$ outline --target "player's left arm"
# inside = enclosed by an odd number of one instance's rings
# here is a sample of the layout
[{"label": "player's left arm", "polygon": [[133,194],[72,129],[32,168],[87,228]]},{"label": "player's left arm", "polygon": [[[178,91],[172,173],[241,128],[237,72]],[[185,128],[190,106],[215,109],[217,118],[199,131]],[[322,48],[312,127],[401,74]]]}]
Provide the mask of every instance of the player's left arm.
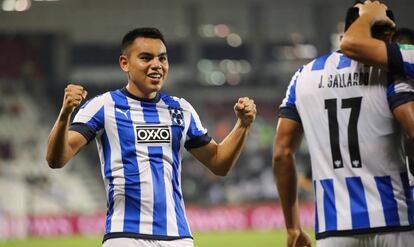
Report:
[{"label": "player's left arm", "polygon": [[394,116],[400,124],[401,126],[404,130],[406,134],[406,154],[412,159],[414,159],[414,101],[410,101],[397,107],[393,109],[393,112]]},{"label": "player's left arm", "polygon": [[234,107],[235,112],[237,117],[237,121],[233,129],[226,137],[223,141],[218,144],[213,140],[212,140],[207,144],[201,147],[191,149],[190,153],[216,175],[222,176],[226,176],[238,159],[246,141],[248,134],[256,115],[256,106],[253,100],[246,97],[243,97],[238,100]]}]

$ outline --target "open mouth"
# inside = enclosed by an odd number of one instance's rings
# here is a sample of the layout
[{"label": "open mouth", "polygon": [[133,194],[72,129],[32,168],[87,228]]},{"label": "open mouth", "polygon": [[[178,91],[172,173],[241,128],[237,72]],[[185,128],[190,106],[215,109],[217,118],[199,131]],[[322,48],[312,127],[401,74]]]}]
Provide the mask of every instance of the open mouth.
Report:
[{"label": "open mouth", "polygon": [[147,76],[153,79],[158,80],[162,78],[162,75],[158,73],[150,73],[152,74],[148,74]]}]

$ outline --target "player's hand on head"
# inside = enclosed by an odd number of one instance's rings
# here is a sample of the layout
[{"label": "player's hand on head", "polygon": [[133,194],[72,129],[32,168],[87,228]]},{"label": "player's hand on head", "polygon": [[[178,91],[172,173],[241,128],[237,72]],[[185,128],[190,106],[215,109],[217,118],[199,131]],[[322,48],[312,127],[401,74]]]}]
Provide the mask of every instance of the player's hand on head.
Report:
[{"label": "player's hand on head", "polygon": [[67,114],[69,114],[73,112],[75,108],[79,106],[84,99],[85,99],[87,95],[87,91],[82,86],[74,84],[68,84],[65,89],[65,90],[62,109],[62,113]]},{"label": "player's hand on head", "polygon": [[386,12],[388,8],[385,4],[381,3],[378,1],[369,1],[369,0],[364,2],[364,4],[358,4],[355,6],[359,8],[359,16],[367,16],[372,19],[372,25],[376,23],[379,23],[391,25],[393,27],[395,27],[395,23],[387,16]]},{"label": "player's hand on head", "polygon": [[242,97],[241,99],[240,97],[234,107],[234,112],[235,110],[236,115],[241,121],[244,126],[250,126],[254,120],[256,115],[256,106],[253,100],[248,98],[249,97]]}]

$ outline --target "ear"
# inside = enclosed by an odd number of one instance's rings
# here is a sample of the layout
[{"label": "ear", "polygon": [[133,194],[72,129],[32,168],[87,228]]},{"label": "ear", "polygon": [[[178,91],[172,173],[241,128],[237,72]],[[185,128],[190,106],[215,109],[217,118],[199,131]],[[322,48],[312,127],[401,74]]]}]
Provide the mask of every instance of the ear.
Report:
[{"label": "ear", "polygon": [[120,67],[124,72],[128,72],[129,70],[129,61],[127,56],[125,55],[120,55],[119,59],[119,63]]}]

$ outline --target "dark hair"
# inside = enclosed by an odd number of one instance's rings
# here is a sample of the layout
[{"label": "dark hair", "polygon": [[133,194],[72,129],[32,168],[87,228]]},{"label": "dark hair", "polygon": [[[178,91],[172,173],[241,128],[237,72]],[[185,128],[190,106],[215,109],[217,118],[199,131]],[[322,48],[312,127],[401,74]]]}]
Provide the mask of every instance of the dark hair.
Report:
[{"label": "dark hair", "polygon": [[[356,1],[355,1],[354,5],[348,9],[345,20],[345,26],[344,31],[346,31],[351,25],[355,20],[359,18],[359,8],[354,6],[359,3],[363,5],[364,1],[358,0]],[[378,23],[380,24],[374,24],[371,29],[371,33],[373,37],[380,37],[386,33],[395,31],[394,27],[390,26],[391,25],[384,24]],[[395,21],[394,15],[392,11],[387,9],[386,14],[391,20]]]},{"label": "dark hair", "polygon": [[404,44],[410,44],[414,45],[414,30],[407,28],[399,28],[394,34],[392,38],[392,41]]},{"label": "dark hair", "polygon": [[363,4],[363,1],[359,0],[356,0],[352,6],[353,7],[348,8],[346,15],[345,22],[345,30],[343,31],[346,31],[351,25],[359,16],[359,8],[354,6],[357,4]]},{"label": "dark hair", "polygon": [[143,27],[141,28],[137,28],[132,30],[125,34],[125,35],[122,40],[121,47],[121,54],[125,54],[126,53],[129,46],[133,43],[135,39],[141,37],[145,38],[158,39],[160,40],[166,45],[163,35],[157,28],[151,27]]}]

